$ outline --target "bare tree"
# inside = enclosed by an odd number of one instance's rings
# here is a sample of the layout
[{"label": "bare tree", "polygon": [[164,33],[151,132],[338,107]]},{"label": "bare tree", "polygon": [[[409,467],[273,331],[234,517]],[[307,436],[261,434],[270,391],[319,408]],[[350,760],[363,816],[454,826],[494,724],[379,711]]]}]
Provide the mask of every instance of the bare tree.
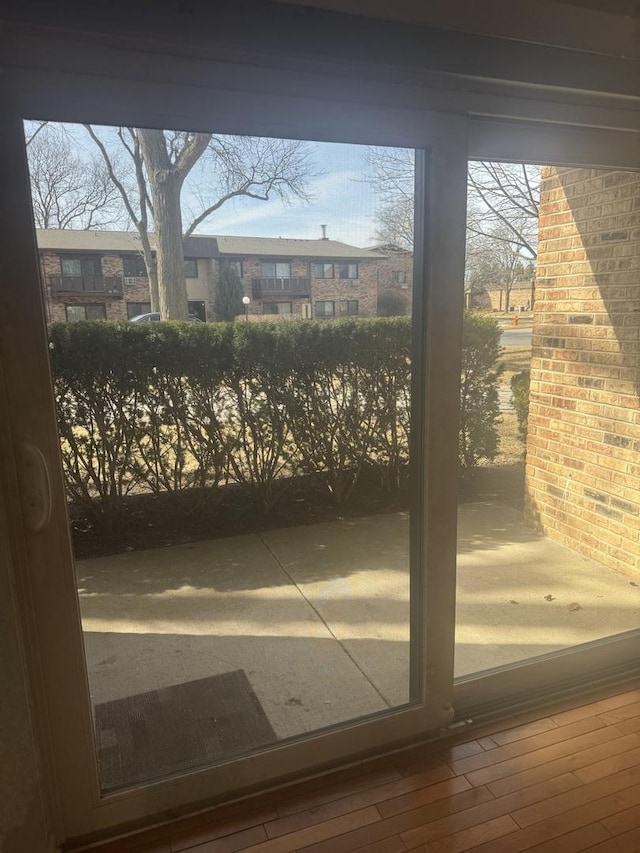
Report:
[{"label": "bare tree", "polygon": [[[498,242],[509,245],[526,260],[536,258],[540,172],[539,167],[520,164],[485,162],[473,162],[469,164],[468,183],[467,255],[484,254],[486,247],[495,247]],[[370,148],[368,159],[369,172],[368,181],[379,199],[377,238],[382,242],[389,242],[408,248],[413,247],[414,153],[411,149]]]},{"label": "bare tree", "polygon": [[380,202],[377,213],[378,225],[375,237],[382,243],[387,243],[407,249],[413,248],[414,234],[414,153],[412,149],[389,148],[370,148],[368,154],[369,181]]},{"label": "bare tree", "polygon": [[540,185],[540,168],[536,166],[496,162],[472,162],[469,167],[468,176],[469,198],[467,226],[471,238],[478,237],[511,245],[524,257],[534,260],[537,256],[537,243]]},{"label": "bare tree", "polygon": [[36,126],[27,127],[27,151],[31,183],[33,212],[36,226],[40,228],[85,229],[108,228],[122,222],[122,207],[116,188],[112,185],[105,167],[98,157],[88,158],[79,153],[61,127],[40,121]]},{"label": "bare tree", "polygon": [[[187,298],[183,262],[183,238],[192,234],[201,223],[233,198],[246,197],[265,201],[275,197],[285,201],[307,198],[307,179],[313,175],[308,148],[302,142],[260,138],[217,136],[212,134],[154,130],[127,127],[116,130],[119,150],[127,155],[130,168],[127,176],[117,162],[117,151],[92,126],[86,125],[87,131],[97,147],[131,221],[139,232],[150,283],[152,310],[159,310],[162,319],[187,319]],[[183,190],[190,180],[188,204],[183,204]],[[155,255],[151,247],[150,231],[155,232]],[[188,220],[185,227],[183,212]]]}]

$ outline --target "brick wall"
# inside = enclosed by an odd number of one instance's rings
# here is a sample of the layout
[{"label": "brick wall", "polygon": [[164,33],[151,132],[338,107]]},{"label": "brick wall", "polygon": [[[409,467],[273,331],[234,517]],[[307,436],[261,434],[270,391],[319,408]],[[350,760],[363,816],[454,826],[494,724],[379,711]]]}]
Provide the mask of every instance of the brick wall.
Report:
[{"label": "brick wall", "polygon": [[[413,283],[413,256],[411,252],[390,250],[377,263],[377,281],[378,299],[380,303],[380,312],[384,313],[385,298],[391,296],[394,304],[403,305],[405,315],[411,315]],[[403,276],[405,281],[400,281]]]},{"label": "brick wall", "polygon": [[[291,278],[309,279],[311,298],[295,297],[289,296],[285,293],[269,294],[261,298],[253,298],[252,281],[261,277],[261,259],[256,257],[244,257],[242,261],[242,281],[245,295],[250,296],[249,317],[263,316],[263,302],[292,302],[293,318],[301,319],[304,304],[312,303],[312,316],[315,316],[314,303],[318,301],[335,301],[336,316],[340,316],[340,302],[347,300],[358,300],[358,316],[365,317],[376,316],[377,308],[377,260],[359,260],[359,278],[354,281],[337,279],[316,279],[313,275],[313,260],[305,259],[290,259]],[[219,262],[213,260],[210,275],[210,287],[214,295],[220,272]],[[285,255],[281,260],[287,260]],[[271,318],[275,315],[265,315]]]},{"label": "brick wall", "polygon": [[[124,277],[122,254],[117,253],[100,253],[102,273],[105,277],[119,277],[123,279],[123,298],[114,299],[100,293],[78,294],[65,293],[55,294],[50,282],[50,276],[61,276],[61,268],[60,253],[50,250],[40,250],[42,281],[49,322],[66,322],[66,305],[105,304],[106,320],[124,320],[128,318],[127,303],[150,303],[150,297],[147,277]],[[211,319],[213,315],[212,269],[216,263],[209,259],[198,259],[198,278],[186,278],[188,299],[204,301],[207,318]]]},{"label": "brick wall", "polygon": [[[82,294],[61,293],[54,294],[50,277],[61,275],[60,253],[44,249],[40,253],[43,286],[48,318],[50,322],[66,322],[66,305],[76,305],[99,304],[105,305],[107,320],[127,320],[126,302],[149,302],[148,282],[146,278],[127,279],[122,298],[114,299],[100,293]],[[124,279],[121,254],[107,253],[101,256],[102,273],[105,277],[116,276]]]},{"label": "brick wall", "polygon": [[551,167],[543,169],[531,377],[531,390],[526,468],[527,512],[529,519],[551,537],[614,568],[633,572],[640,564],[640,175],[634,173]]}]

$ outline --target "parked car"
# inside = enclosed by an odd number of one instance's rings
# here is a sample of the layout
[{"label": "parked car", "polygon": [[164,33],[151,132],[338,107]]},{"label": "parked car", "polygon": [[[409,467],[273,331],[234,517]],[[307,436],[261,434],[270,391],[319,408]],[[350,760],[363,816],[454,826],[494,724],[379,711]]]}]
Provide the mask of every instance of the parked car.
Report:
[{"label": "parked car", "polygon": [[[130,318],[130,322],[138,323],[155,322],[160,322],[160,312],[151,312],[149,313],[141,314]],[[188,320],[201,323],[205,321],[193,314],[188,314]]]}]

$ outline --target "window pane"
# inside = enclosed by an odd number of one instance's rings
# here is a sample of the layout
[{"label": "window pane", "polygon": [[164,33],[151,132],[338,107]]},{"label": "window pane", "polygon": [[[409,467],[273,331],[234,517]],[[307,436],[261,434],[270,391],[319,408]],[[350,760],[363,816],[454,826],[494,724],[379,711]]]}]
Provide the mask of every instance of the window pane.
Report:
[{"label": "window pane", "polygon": [[87,277],[98,276],[102,275],[101,265],[101,261],[99,257],[91,256],[82,258],[81,261],[82,275]]},{"label": "window pane", "polygon": [[123,274],[127,277],[146,277],[147,274],[143,258],[139,255],[125,255],[122,257],[123,267]]},{"label": "window pane", "polygon": [[638,582],[640,515],[638,500],[638,270],[640,266],[640,232],[633,226],[640,199],[640,173],[505,162],[469,163],[468,245],[466,255],[462,407],[464,428],[460,436],[460,463],[464,474],[459,487],[456,650],[455,671],[459,677],[513,664],[638,628],[638,606],[630,600],[630,587]]},{"label": "window pane", "polygon": [[335,315],[335,301],[316,301],[316,315],[320,317],[326,317]]},{"label": "window pane", "polygon": [[66,317],[68,322],[75,322],[87,319],[86,318],[86,306],[82,305],[66,305]]},{"label": "window pane", "polygon": [[103,304],[89,304],[85,306],[86,308],[86,320],[106,320],[106,306]]},{"label": "window pane", "polygon": [[192,301],[188,301],[188,312],[190,316],[194,316],[204,322],[206,321],[206,311],[205,302],[201,300],[196,300]]},{"label": "window pane", "polygon": [[198,268],[196,259],[184,259],[184,273],[186,278],[198,278]]},{"label": "window pane", "polygon": [[151,313],[151,302],[127,302],[127,315],[128,319],[142,314]]},{"label": "window pane", "polygon": [[80,277],[82,274],[82,265],[80,259],[74,258],[62,258],[61,261],[62,274],[65,276],[75,276]]},{"label": "window pane", "polygon": [[[180,335],[168,324],[149,321],[137,328],[118,323],[52,330],[54,389],[65,437],[62,448],[70,511],[101,791],[109,792],[188,772],[401,707],[421,699],[420,668],[411,660],[410,631],[420,640],[419,603],[410,604],[410,571],[421,567],[410,555],[410,527],[421,514],[409,485],[412,327],[409,317],[395,326],[375,318],[382,270],[400,267],[387,253],[366,248],[379,228],[376,200],[364,181],[369,169],[369,146],[318,143],[318,168],[333,175],[310,202],[294,194],[282,210],[251,197],[241,200],[248,213],[238,237],[192,236],[175,260],[189,277],[188,312],[204,318],[205,309],[237,325],[189,323]],[[72,296],[67,315],[61,298],[55,234],[40,245],[50,321],[118,319],[151,313],[148,289],[133,228],[125,244],[117,232],[67,234],[69,271],[96,275],[101,260],[108,277],[132,276],[123,296],[109,285],[109,296]],[[252,138],[242,154],[263,153],[265,163],[282,151],[284,167],[315,157],[316,143]],[[224,179],[207,159],[188,176],[182,201],[186,213]],[[340,251],[315,234],[329,209]],[[95,152],[83,126],[74,126],[67,138],[84,141],[77,156]],[[119,152],[117,128],[97,128],[108,151]],[[219,279],[225,263],[244,275],[242,289]],[[177,282],[158,282],[161,296],[184,295],[182,275]],[[99,293],[98,284],[69,279],[68,290]],[[188,132],[165,131],[166,145],[182,146]],[[72,388],[58,366],[78,365]],[[97,357],[85,366],[81,358],[90,344]],[[166,299],[170,314],[180,314],[178,300]],[[358,332],[335,320],[352,316]],[[225,228],[219,215],[202,227]],[[105,363],[119,381],[104,380]],[[413,151],[403,153],[413,172]],[[148,751],[142,741],[163,746]],[[350,280],[362,273],[358,289]],[[339,281],[335,251],[343,272]]]},{"label": "window pane", "polygon": [[358,279],[358,264],[354,263],[344,263],[339,265],[339,279]]}]

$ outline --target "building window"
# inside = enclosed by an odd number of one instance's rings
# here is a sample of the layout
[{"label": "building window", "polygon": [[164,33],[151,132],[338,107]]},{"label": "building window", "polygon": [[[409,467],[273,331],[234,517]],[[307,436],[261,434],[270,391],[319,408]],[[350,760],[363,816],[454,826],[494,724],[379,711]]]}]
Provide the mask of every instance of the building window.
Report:
[{"label": "building window", "polygon": [[358,316],[359,312],[359,300],[343,300],[341,303],[341,316]]},{"label": "building window", "polygon": [[315,301],[315,316],[319,318],[335,317],[335,301]]},{"label": "building window", "polygon": [[243,277],[242,259],[238,258],[225,258],[222,262],[223,268],[231,269],[235,270],[239,278]]},{"label": "building window", "polygon": [[201,300],[196,300],[192,301],[188,301],[188,315],[196,317],[203,322],[206,322],[206,313],[205,302]]},{"label": "building window", "polygon": [[270,315],[292,315],[292,302],[265,302],[263,305],[263,314]]},{"label": "building window", "polygon": [[334,263],[313,263],[313,275],[314,279],[334,279]]},{"label": "building window", "polygon": [[60,256],[62,277],[98,277],[102,276],[101,255],[81,255],[79,256]]},{"label": "building window", "polygon": [[392,273],[392,282],[399,284],[407,284],[407,275],[406,271],[402,270],[394,270]]},{"label": "building window", "polygon": [[291,266],[290,262],[280,261],[269,261],[267,262],[261,262],[260,267],[261,271],[260,278],[291,279]]},{"label": "building window", "polygon": [[197,259],[189,258],[185,258],[183,262],[183,266],[185,278],[198,278],[198,266]]},{"label": "building window", "polygon": [[358,268],[358,263],[342,263],[337,265],[339,279],[359,279]]},{"label": "building window", "polygon": [[89,304],[65,305],[67,322],[102,320],[106,320],[106,308],[105,304],[91,303]]},{"label": "building window", "polygon": [[126,277],[147,277],[147,273],[143,257],[139,254],[121,255],[123,267],[123,275]]},{"label": "building window", "polygon": [[127,308],[127,316],[129,320],[139,315],[146,314],[151,312],[151,302],[127,302],[126,306]]}]

